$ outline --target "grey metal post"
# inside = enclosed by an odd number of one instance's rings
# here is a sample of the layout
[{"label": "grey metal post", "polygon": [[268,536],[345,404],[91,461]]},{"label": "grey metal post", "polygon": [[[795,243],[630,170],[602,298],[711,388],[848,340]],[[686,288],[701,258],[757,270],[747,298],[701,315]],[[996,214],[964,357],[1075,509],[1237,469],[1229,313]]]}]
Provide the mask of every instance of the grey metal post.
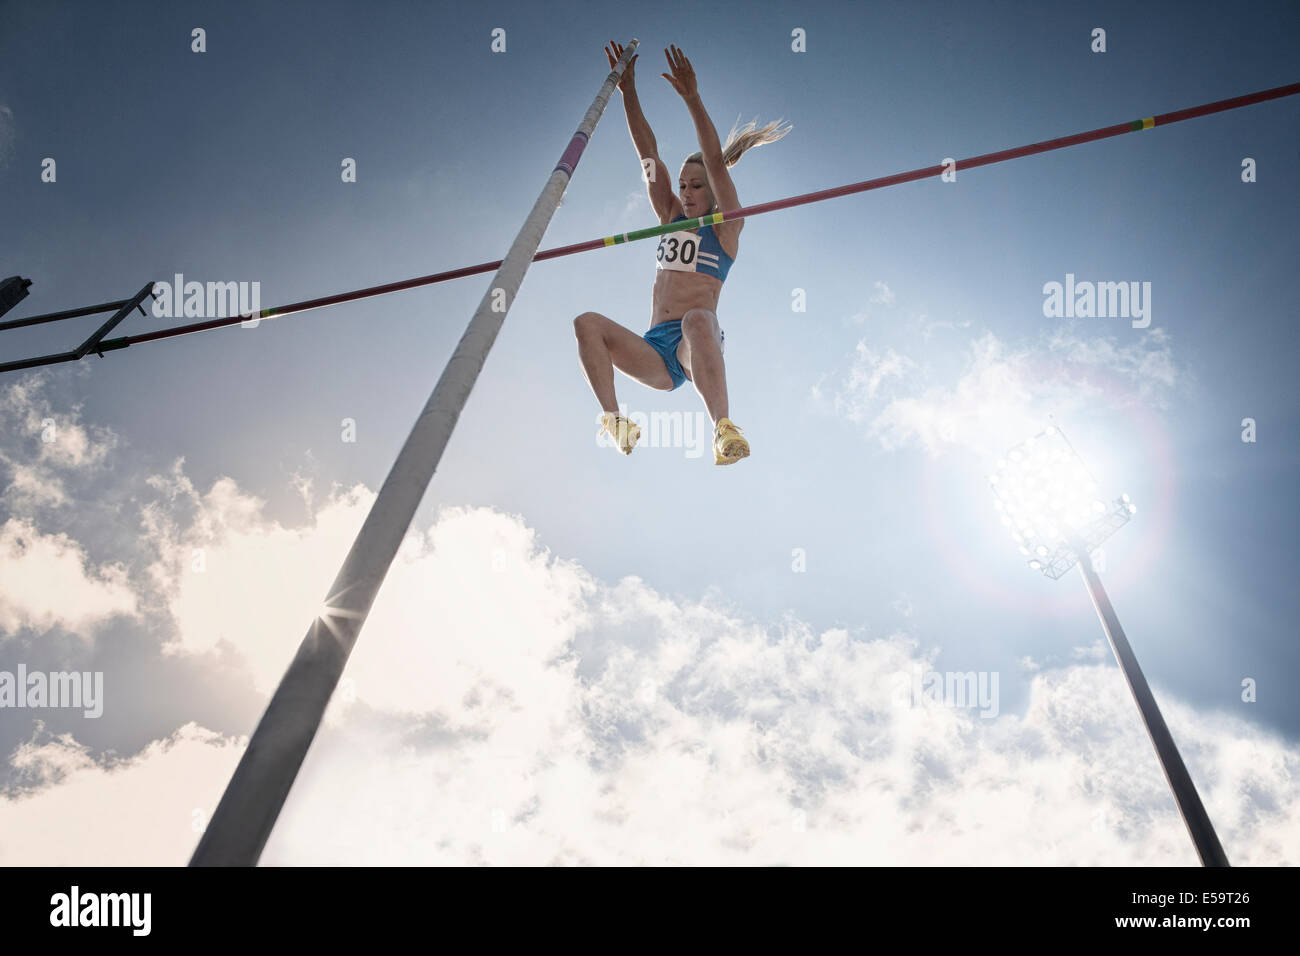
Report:
[{"label": "grey metal post", "polygon": [[1229,862],[1193,783],[1099,578],[1091,566],[1091,558],[1081,544],[1076,546],[1079,567],[1116,659],[1129,685],[1177,805],[1203,865],[1207,866],[1228,867]]},{"label": "grey metal post", "polygon": [[581,154],[639,42],[633,38],[605,80],[504,259],[397,458],[329,592],[326,605],[333,610],[328,621],[314,620],[260,721],[189,863],[193,866],[256,864],[307,752],[369,610],[406,533],[484,362]]}]

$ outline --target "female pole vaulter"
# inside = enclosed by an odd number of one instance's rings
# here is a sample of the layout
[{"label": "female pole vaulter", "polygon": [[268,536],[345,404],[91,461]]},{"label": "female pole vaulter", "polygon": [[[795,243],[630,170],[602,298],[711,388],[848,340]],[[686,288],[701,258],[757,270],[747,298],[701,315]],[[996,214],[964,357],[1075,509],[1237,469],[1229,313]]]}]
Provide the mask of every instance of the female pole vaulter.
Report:
[{"label": "female pole vaulter", "polygon": [[[723,355],[725,339],[716,311],[720,291],[738,252],[738,241],[744,219],[663,235],[657,249],[650,330],[641,336],[596,312],[583,312],[574,320],[580,363],[603,412],[600,434],[610,433],[623,453],[629,455],[640,435],[640,427],[618,413],[613,371],[615,367],[639,383],[655,389],[672,390],[688,380],[694,384],[714,425],[715,464],[727,465],[751,454],[748,442],[730,419]],[[700,151],[685,158],[678,179],[679,194],[674,196],[667,168],[658,155],[656,140],[644,116],[636,94],[633,69],[639,54],[630,61],[619,85],[632,138],[640,159],[651,203],[662,225],[742,206],[728,171],[749,148],[776,141],[790,131],[776,122],[755,130],[753,122],[732,130],[723,146],[701,100],[693,68],[678,47],[665,51],[671,73],[662,74],[684,100],[697,129]],[[612,69],[622,51],[622,45],[612,41],[606,51]]]}]

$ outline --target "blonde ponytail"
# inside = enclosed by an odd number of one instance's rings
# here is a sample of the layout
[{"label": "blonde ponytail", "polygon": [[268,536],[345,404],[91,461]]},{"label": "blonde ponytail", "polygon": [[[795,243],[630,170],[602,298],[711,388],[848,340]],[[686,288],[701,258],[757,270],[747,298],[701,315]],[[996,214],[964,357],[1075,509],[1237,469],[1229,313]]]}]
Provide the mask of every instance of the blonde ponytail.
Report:
[{"label": "blonde ponytail", "polygon": [[[774,142],[785,136],[793,128],[788,125],[781,129],[781,119],[759,128],[754,120],[742,126],[733,126],[722,149],[724,165],[729,168],[735,165],[746,151],[754,147]],[[703,163],[703,153],[697,151],[686,158],[685,163]]]}]

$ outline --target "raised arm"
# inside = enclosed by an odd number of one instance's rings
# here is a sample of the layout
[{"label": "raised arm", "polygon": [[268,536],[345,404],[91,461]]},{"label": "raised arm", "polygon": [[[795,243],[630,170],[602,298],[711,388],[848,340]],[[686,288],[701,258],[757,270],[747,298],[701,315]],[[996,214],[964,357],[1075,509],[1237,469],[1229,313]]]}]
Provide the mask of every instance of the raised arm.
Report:
[{"label": "raised arm", "polygon": [[[673,47],[665,52],[672,74],[662,74],[683,98],[694,122],[706,172],[718,212],[740,208],[737,191],[724,162],[721,144],[715,128],[702,102],[693,68],[679,48]],[[745,222],[738,219],[734,224],[722,224],[737,235]]]},{"label": "raised arm", "polygon": [[[646,181],[650,202],[661,223],[667,222],[680,213],[680,204],[673,191],[671,175],[659,157],[655,137],[644,115],[635,89],[634,68],[638,54],[628,63],[618,87],[623,99],[629,130],[641,164],[643,177]],[[612,69],[623,52],[623,46],[612,41],[606,51]]]}]

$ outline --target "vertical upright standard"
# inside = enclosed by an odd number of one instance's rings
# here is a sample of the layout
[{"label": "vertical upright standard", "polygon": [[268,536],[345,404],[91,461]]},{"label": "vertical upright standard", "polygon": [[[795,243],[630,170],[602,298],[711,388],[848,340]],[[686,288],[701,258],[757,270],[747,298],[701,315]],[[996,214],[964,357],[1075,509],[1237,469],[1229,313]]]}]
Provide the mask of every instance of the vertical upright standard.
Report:
[{"label": "vertical upright standard", "polygon": [[325,601],[326,610],[313,622],[264,713],[190,861],[191,866],[255,866],[296,777],[371,606],[406,533],[458,419],[583,150],[639,43],[633,38],[605,80],[509,250],[392,467]]}]

